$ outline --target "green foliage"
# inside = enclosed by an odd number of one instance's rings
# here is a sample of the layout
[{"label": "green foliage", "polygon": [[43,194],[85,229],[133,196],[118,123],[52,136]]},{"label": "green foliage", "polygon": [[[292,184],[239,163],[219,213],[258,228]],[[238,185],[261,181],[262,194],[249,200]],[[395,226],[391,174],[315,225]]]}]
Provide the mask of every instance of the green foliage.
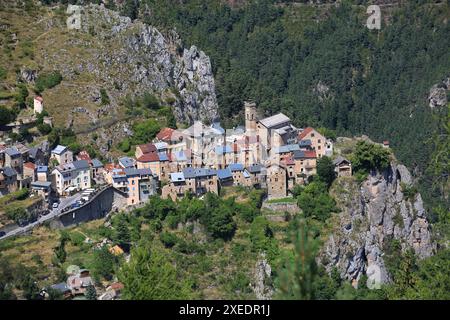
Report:
[{"label": "green foliage", "polygon": [[15,199],[20,200],[24,200],[28,197],[30,193],[28,188],[23,188],[19,190],[14,194]]},{"label": "green foliage", "polygon": [[16,101],[19,108],[25,108],[26,106],[26,99],[28,96],[29,95],[28,90],[25,84],[20,83],[17,87],[18,87],[18,93],[16,96]]},{"label": "green foliage", "polygon": [[122,6],[121,13],[120,11],[121,14],[130,18],[133,20],[137,18],[139,13],[139,6],[140,2],[136,0],[125,0]]},{"label": "green foliage", "polygon": [[257,216],[254,220],[251,225],[250,230],[250,238],[252,245],[253,250],[257,252],[263,252],[267,254],[269,261],[274,261],[279,254],[277,244],[274,238],[274,234],[266,218],[262,216]]},{"label": "green foliage", "polygon": [[42,135],[46,135],[48,134],[52,131],[52,127],[51,126],[47,124],[41,123],[40,125],[39,123],[37,127],[39,131]]},{"label": "green foliage", "polygon": [[233,208],[228,205],[226,201],[222,201],[218,196],[212,193],[207,193],[205,197],[206,213],[199,219],[206,228],[209,234],[214,238],[220,238],[225,240],[229,240],[234,234],[236,228],[236,224],[233,219]]},{"label": "green foliage", "polygon": [[335,178],[334,164],[330,158],[326,156],[322,156],[317,162],[317,174],[320,180],[325,183],[328,187],[331,186],[331,185]]},{"label": "green foliage", "polygon": [[304,222],[300,220],[299,227],[292,236],[293,238],[294,248],[289,255],[285,257],[280,271],[280,278],[278,298],[283,299],[312,300],[316,298],[315,280],[318,274],[318,267],[315,258],[318,250],[317,241],[312,238],[308,231]]},{"label": "green foliage", "polygon": [[317,131],[324,136],[329,139],[336,141],[337,135],[336,131],[325,127],[320,127],[316,129],[318,130]]},{"label": "green foliage", "polygon": [[177,244],[178,240],[178,238],[175,234],[168,232],[162,232],[160,235],[160,239],[166,248],[170,248]]},{"label": "green foliage", "polygon": [[28,214],[27,210],[22,207],[6,207],[5,211],[8,218],[8,219],[12,220],[17,223],[24,222],[22,221],[27,221],[30,217],[29,212]]},{"label": "green foliage", "polygon": [[175,213],[176,207],[175,203],[170,199],[163,199],[158,196],[151,196],[147,204],[142,208],[136,210],[136,214],[144,217],[148,219],[153,219],[157,218],[163,221],[169,214]]},{"label": "green foliage", "polygon": [[118,145],[119,150],[120,150],[125,153],[129,152],[131,149],[131,144],[129,139],[127,138],[123,139]]},{"label": "green foliage", "polygon": [[68,239],[64,238],[66,237],[61,237],[60,242],[58,246],[54,248],[54,258],[56,263],[62,264],[66,261],[67,255],[67,253],[65,249],[65,245]]},{"label": "green foliage", "polygon": [[107,246],[103,246],[102,248],[94,250],[93,254],[93,258],[91,266],[91,270],[95,278],[99,280],[105,279],[109,281],[113,278],[114,273],[115,269],[118,264],[118,258],[114,255],[108,250]]},{"label": "green foliage", "polygon": [[185,279],[180,279],[175,268],[164,252],[155,248],[150,249],[142,247],[134,249],[131,253],[131,258],[129,263],[123,265],[119,272],[118,276],[119,280],[125,285],[122,293],[123,299],[142,300],[188,299],[191,294],[191,290]]},{"label": "green foliage", "polygon": [[322,182],[318,181],[314,181],[302,189],[299,196],[297,197],[299,206],[303,213],[304,217],[311,217],[320,221],[324,221],[330,217],[331,213],[336,211],[336,204],[334,200],[328,193],[326,185]]},{"label": "green foliage", "polygon": [[6,107],[2,105],[0,105],[0,125],[5,125],[9,123],[14,120],[15,117],[13,112]]},{"label": "green foliage", "polygon": [[116,243],[124,249],[126,250],[129,248],[131,241],[131,237],[127,219],[124,214],[119,214],[121,215],[116,216],[113,222],[113,224],[115,228],[115,232],[113,238]]},{"label": "green foliage", "polygon": [[152,140],[161,129],[160,124],[154,119],[151,119],[140,122],[139,122],[133,125],[133,131],[134,133],[132,138],[132,142],[134,145],[143,144],[147,143]]},{"label": "green foliage", "polygon": [[433,256],[418,262],[418,269],[413,289],[408,290],[407,297],[414,299],[437,300],[435,299],[444,300],[449,300],[450,296],[450,249],[444,249]]},{"label": "green foliage", "polygon": [[356,146],[354,153],[352,155],[352,165],[354,170],[358,172],[363,172],[367,173],[373,170],[381,170],[385,169],[389,166],[390,154],[388,150],[379,145],[369,143],[365,141],[359,141]]},{"label": "green foliage", "polygon": [[108,105],[110,103],[110,99],[107,92],[104,88],[101,88],[100,90],[101,100],[101,104],[104,105]]},{"label": "green foliage", "polygon": [[38,76],[35,82],[35,90],[39,93],[43,92],[45,89],[49,89],[54,87],[60,83],[61,83],[62,79],[63,79],[61,74],[57,71],[53,71],[55,72],[47,73],[43,73]]},{"label": "green foliage", "polygon": [[160,107],[159,100],[153,95],[147,92],[141,97],[141,102],[144,108],[150,109],[153,110],[158,110]]},{"label": "green foliage", "polygon": [[6,79],[7,75],[7,70],[6,70],[2,67],[0,67],[0,80],[2,80]]}]

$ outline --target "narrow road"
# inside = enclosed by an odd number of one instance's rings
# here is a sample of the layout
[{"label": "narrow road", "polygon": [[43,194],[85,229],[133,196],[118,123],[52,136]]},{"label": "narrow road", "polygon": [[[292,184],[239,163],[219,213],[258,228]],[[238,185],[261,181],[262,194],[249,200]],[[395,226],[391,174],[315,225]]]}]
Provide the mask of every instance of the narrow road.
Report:
[{"label": "narrow road", "polygon": [[63,209],[69,206],[73,203],[81,199],[81,193],[74,194],[75,195],[60,199],[60,203],[58,208],[51,210],[49,214],[45,215],[39,216],[38,220],[27,225],[22,227],[18,227],[6,233],[4,236],[0,237],[1,240],[17,235],[25,233],[37,226],[60,215]]}]

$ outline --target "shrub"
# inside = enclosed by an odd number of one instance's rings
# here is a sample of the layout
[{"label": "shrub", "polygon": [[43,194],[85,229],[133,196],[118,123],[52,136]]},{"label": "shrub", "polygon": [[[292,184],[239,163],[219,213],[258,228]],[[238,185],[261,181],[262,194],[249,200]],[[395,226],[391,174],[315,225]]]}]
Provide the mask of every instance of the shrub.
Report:
[{"label": "shrub", "polygon": [[50,133],[52,131],[52,127],[51,126],[47,124],[42,123],[37,126],[37,127],[39,131],[42,135],[46,135]]},{"label": "shrub", "polygon": [[162,232],[160,235],[160,240],[164,245],[166,248],[170,248],[177,244],[178,239],[176,235],[172,233],[168,232]]},{"label": "shrub", "polygon": [[60,83],[61,83],[62,79],[63,79],[61,74],[57,71],[56,71],[49,73],[45,73],[38,76],[35,83],[35,88],[38,93],[42,92],[46,89],[49,89],[54,87]]},{"label": "shrub", "polygon": [[101,89],[100,90],[101,100],[101,104],[104,105],[106,105],[110,103],[110,99],[105,89],[103,88]]},{"label": "shrub", "polygon": [[356,144],[356,148],[351,158],[352,160],[353,170],[358,171],[368,172],[371,170],[381,170],[386,169],[389,165],[390,158],[390,154],[388,150],[379,145],[372,144],[365,141],[360,141]]}]

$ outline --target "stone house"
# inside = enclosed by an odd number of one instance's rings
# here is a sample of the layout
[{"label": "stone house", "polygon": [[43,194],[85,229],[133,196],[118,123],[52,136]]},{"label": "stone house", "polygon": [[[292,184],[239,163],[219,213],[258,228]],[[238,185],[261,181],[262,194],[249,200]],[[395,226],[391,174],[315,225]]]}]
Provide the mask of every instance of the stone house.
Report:
[{"label": "stone house", "polygon": [[57,161],[59,165],[62,165],[67,164],[73,162],[73,153],[66,146],[58,145],[58,146],[54,148],[51,152],[50,158],[51,160],[53,159]]},{"label": "stone house", "polygon": [[135,158],[137,159],[141,157],[145,154],[151,153],[157,151],[156,146],[152,143],[147,143],[149,144],[145,144],[136,146],[135,153]]},{"label": "stone house", "polygon": [[298,151],[294,151],[293,159],[295,163],[294,171],[297,177],[300,178],[297,183],[302,183],[301,178],[305,178],[312,175],[316,174],[317,160],[316,151],[304,151],[300,150]]},{"label": "stone house", "polygon": [[138,169],[150,169],[153,173],[153,174],[157,175],[160,181],[168,181],[170,172],[170,164],[168,155],[164,152],[151,152],[142,155],[141,157],[136,160],[136,165]]},{"label": "stone house", "polygon": [[260,164],[254,163],[256,164],[251,165],[247,167],[247,171],[250,175],[251,186],[258,187],[264,187],[266,184],[266,168]]},{"label": "stone house", "polygon": [[228,166],[228,170],[229,168],[232,174],[233,182],[234,186],[250,186],[252,181],[251,180],[251,176],[249,173],[242,164],[238,163],[233,163]]},{"label": "stone house", "polygon": [[284,144],[283,139],[280,139],[280,134],[274,132],[278,129],[287,130],[291,127],[291,120],[287,116],[282,113],[277,114],[258,121],[256,126],[257,130],[256,131],[264,148],[268,151],[273,147],[278,147]]},{"label": "stone house", "polygon": [[218,195],[218,190],[219,184],[216,170],[201,168],[186,168],[181,172],[171,173],[169,183],[162,188],[162,198],[170,198],[174,200],[185,195],[187,192],[196,196],[200,196],[208,192],[212,192]]},{"label": "stone house", "polygon": [[35,114],[39,114],[42,113],[44,108],[43,103],[43,98],[40,96],[35,96],[33,103],[34,101],[33,109]]},{"label": "stone house", "polygon": [[335,167],[335,171],[338,177],[347,176],[351,176],[352,174],[352,167],[351,162],[347,159],[341,156],[338,156],[333,162],[333,163]]},{"label": "stone house", "polygon": [[118,163],[121,168],[136,168],[136,162],[133,158],[127,157],[122,157],[118,159]]},{"label": "stone house", "polygon": [[325,155],[326,155],[327,151],[328,148],[329,150],[329,145],[327,148],[327,141],[326,137],[325,137],[313,128],[312,127],[308,127],[299,133],[298,138],[299,141],[306,140],[310,140],[312,149],[316,151],[317,157],[320,158]]},{"label": "stone house", "polygon": [[54,168],[52,172],[52,185],[53,189],[57,191],[59,195],[64,195],[76,190],[82,190],[86,189],[91,188],[91,177],[90,166],[86,160],[79,160],[60,165]]},{"label": "stone house", "polygon": [[156,194],[156,181],[150,169],[144,169],[126,168],[122,170],[124,171],[127,183],[126,191],[127,195],[127,205],[133,205],[141,203],[146,202],[150,196]]},{"label": "stone house", "polygon": [[46,166],[37,166],[36,170],[37,180],[42,182],[44,181],[48,181],[48,167]]},{"label": "stone house", "polygon": [[21,154],[17,148],[13,147],[9,148],[6,148],[4,152],[4,167],[8,167],[13,168],[16,172],[18,174],[22,174],[23,170],[23,159]]},{"label": "stone house", "polygon": [[17,173],[13,168],[9,167],[2,167],[4,168],[0,168],[0,194],[5,194],[17,191],[18,187],[17,180]]},{"label": "stone house", "polygon": [[34,163],[30,162],[27,162],[23,164],[23,176],[24,178],[28,177],[31,178],[31,181],[35,181],[36,179],[36,166]]},{"label": "stone house", "polygon": [[268,195],[268,199],[274,199],[283,198],[287,196],[287,178],[286,171],[285,167],[281,164],[270,164],[267,168],[267,179]]}]

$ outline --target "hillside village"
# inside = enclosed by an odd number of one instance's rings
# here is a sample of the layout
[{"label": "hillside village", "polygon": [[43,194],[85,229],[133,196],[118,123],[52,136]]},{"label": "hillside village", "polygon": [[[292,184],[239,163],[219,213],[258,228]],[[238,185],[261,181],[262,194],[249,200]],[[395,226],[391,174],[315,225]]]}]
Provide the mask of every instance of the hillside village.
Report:
[{"label": "hillside village", "polygon": [[383,31],[369,31],[362,27],[366,4],[305,4],[263,1],[241,1],[235,6],[219,0],[182,2],[130,0],[116,1],[81,1],[82,29],[75,30],[66,1],[55,0],[41,1],[29,0],[0,3],[2,56],[0,83],[0,299],[97,300],[138,299],[421,299],[448,298],[448,174],[447,130],[449,87],[446,49],[449,7],[443,3],[382,5]]},{"label": "hillside village", "polygon": [[[93,160],[85,149],[75,155],[67,146],[59,145],[51,148],[46,140],[36,147],[28,147],[21,143],[2,143],[0,151],[0,192],[2,196],[27,188],[33,196],[42,197],[48,204],[50,209],[58,209],[58,202],[67,197],[103,186],[110,185],[126,194],[127,206],[135,206],[146,202],[151,195],[159,194],[164,198],[175,200],[187,194],[201,196],[208,192],[218,194],[221,188],[227,186],[241,186],[267,189],[268,200],[289,197],[295,185],[305,183],[306,179],[316,173],[317,158],[333,155],[333,142],[313,128],[295,128],[288,117],[281,113],[262,119],[258,117],[256,103],[245,102],[245,126],[227,130],[223,129],[218,121],[208,126],[198,121],[188,128],[183,130],[164,128],[157,134],[154,140],[142,145],[136,146],[134,157],[119,157],[116,162],[104,163],[95,158]],[[340,157],[335,160],[336,172],[340,175],[351,175],[351,164],[347,159]],[[34,102],[34,113],[39,114],[44,110],[42,97],[35,97]],[[83,197],[77,202],[69,204],[73,209],[80,206],[90,197]]]}]

